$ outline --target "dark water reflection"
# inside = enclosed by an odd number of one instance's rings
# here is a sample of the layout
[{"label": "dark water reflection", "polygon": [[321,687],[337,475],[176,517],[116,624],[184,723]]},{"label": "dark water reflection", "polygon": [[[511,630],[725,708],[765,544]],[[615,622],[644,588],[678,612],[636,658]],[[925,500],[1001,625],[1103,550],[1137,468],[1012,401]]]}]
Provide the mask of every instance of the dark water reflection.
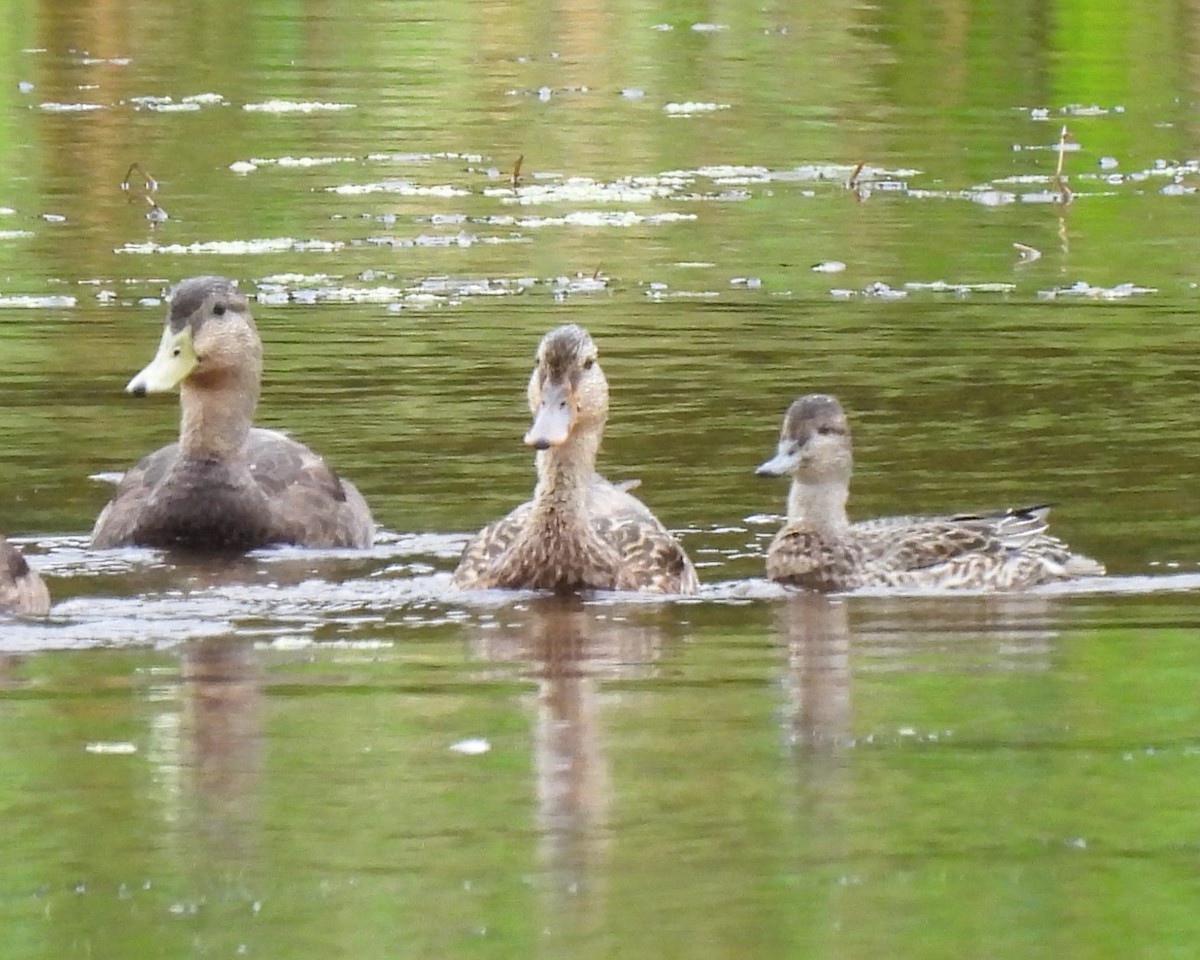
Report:
[{"label": "dark water reflection", "polygon": [[[1056,4],[679,10],[519,4],[196,4],[186,10],[137,1],[123,5],[16,3],[0,36],[0,529],[21,544],[56,596],[47,621],[0,621],[1,954],[6,957],[301,955],[1037,956],[1185,954],[1198,937],[1187,853],[1196,843],[1197,510],[1195,192],[1199,161],[1194,2],[1080,12]],[[218,567],[142,551],[89,552],[85,534],[112,489],[102,480],[175,434],[175,399],[132,400],[120,388],[154,351],[168,283],[204,271],[230,274],[252,293],[267,360],[259,422],[294,432],[360,486],[383,529],[365,553],[267,551]],[[1016,597],[798,596],[760,580],[785,490],[751,475],[773,445],[787,401],[813,389],[837,393],[853,420],[856,450],[854,516],[1054,502],[1053,529],[1115,576]],[[591,329],[613,388],[601,468],[613,479],[639,477],[642,497],[682,537],[706,584],[695,601],[452,594],[448,576],[468,533],[526,498],[533,482],[523,387],[540,334],[563,321]],[[119,185],[134,161],[154,176],[167,221],[154,223]],[[1077,148],[1062,155],[1069,202],[1055,174],[1062,125]]]}]

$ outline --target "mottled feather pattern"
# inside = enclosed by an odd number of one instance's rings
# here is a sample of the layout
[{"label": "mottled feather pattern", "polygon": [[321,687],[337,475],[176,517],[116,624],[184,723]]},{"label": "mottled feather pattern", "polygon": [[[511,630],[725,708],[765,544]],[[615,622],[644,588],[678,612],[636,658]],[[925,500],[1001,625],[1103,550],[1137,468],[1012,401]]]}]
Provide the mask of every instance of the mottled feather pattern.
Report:
[{"label": "mottled feather pattern", "polygon": [[627,492],[637,483],[611,484],[594,472],[595,461],[608,410],[608,389],[594,342],[583,328],[570,323],[551,330],[541,341],[526,392],[533,421],[524,441],[539,451],[537,459],[538,482],[533,499],[486,527],[468,543],[452,578],[458,587],[548,589],[560,592],[594,589],[689,593],[698,589],[695,570],[678,542],[639,500]]},{"label": "mottled feather pattern", "polygon": [[50,596],[45,584],[37,573],[30,568],[21,552],[4,538],[0,536],[0,611],[8,611],[30,616],[45,616],[50,610]]},{"label": "mottled feather pattern", "polygon": [[853,464],[850,427],[840,402],[829,394],[809,394],[795,399],[785,414],[775,454],[755,471],[762,476],[791,476],[787,521],[768,547],[766,566],[769,578],[819,591],[844,591],[864,587],[891,587],[1002,590],[1018,589],[1050,581],[1104,573],[1104,568],[1092,559],[1072,552],[1064,543],[1047,533],[1049,507],[1043,504],[988,513],[963,513],[946,516],[892,516],[850,524],[845,511]]},{"label": "mottled feather pattern", "polygon": [[1013,590],[1070,577],[1104,574],[1102,565],[1073,552],[1061,541],[1045,532],[1047,507],[1042,506],[981,515],[882,518],[854,524],[840,537],[825,537],[803,524],[787,524],[775,537],[768,551],[768,576],[782,582],[822,591],[843,591],[866,587],[888,587]]},{"label": "mottled feather pattern", "polygon": [[698,585],[695,571],[680,545],[640,501],[624,491],[627,485],[615,486],[597,476],[589,490],[589,512],[586,523],[577,525],[567,517],[558,529],[546,529],[553,521],[532,527],[533,501],[524,503],[502,519],[485,527],[467,546],[455,574],[455,583],[462,588],[515,587],[569,591],[582,588],[677,593],[694,592]]}]

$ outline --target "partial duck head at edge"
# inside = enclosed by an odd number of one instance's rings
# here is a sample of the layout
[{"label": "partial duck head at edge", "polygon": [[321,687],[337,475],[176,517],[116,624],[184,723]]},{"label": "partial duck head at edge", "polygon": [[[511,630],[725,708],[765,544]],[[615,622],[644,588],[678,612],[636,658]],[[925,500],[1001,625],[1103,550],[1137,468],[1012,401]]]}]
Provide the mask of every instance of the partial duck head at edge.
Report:
[{"label": "partial duck head at edge", "polygon": [[608,410],[608,385],[598,362],[598,350],[587,331],[575,324],[566,324],[549,331],[542,339],[537,350],[535,366],[528,385],[527,395],[533,421],[524,438],[525,443],[540,451],[562,446],[579,434],[602,432]]}]

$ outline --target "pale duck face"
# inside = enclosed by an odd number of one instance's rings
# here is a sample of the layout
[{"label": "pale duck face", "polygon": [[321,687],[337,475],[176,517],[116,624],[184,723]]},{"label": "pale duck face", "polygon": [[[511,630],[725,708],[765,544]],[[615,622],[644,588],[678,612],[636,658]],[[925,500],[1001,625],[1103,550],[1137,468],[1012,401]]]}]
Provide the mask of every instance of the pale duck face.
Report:
[{"label": "pale duck face", "polygon": [[848,480],[852,465],[850,429],[843,409],[837,399],[827,394],[809,394],[794,401],[786,411],[775,456],[760,465],[756,470],[757,475],[770,477],[790,475],[798,481],[806,483],[843,482]]},{"label": "pale duck face", "polygon": [[128,383],[126,391],[136,396],[172,390],[186,380],[199,385],[221,382],[233,374],[248,374],[256,380],[261,373],[261,349],[246,298],[231,281],[220,277],[197,277],[182,282],[172,291],[164,331],[154,359]]},{"label": "pale duck face", "polygon": [[602,429],[607,416],[608,404],[607,382],[598,363],[598,351],[589,334],[578,325],[568,324],[556,328],[545,335],[539,346],[527,393],[530,410],[534,419],[524,439],[526,444],[540,450],[561,446],[579,432]]}]

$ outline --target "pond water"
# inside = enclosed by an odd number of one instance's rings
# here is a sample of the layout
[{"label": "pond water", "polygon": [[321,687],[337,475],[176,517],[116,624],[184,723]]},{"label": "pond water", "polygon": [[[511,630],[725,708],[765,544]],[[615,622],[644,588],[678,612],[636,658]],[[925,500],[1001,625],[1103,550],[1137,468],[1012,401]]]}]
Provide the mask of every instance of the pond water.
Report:
[{"label": "pond water", "polygon": [[[1046,4],[710,5],[475,3],[54,4],[17,0],[0,20],[0,526],[45,576],[56,602],[47,620],[0,620],[0,953],[6,958],[265,956],[1060,957],[1190,956],[1198,937],[1200,562],[1196,221],[1200,169],[1195,4]],[[88,551],[87,533],[117,474],[177,430],[175,397],[128,398],[121,388],[154,352],[169,284],[202,272],[233,276],[252,296],[267,359],[259,423],[290,430],[360,487],[382,528],[369,552],[260,551],[235,564],[196,564],[142,550]],[[755,477],[791,398],[817,389],[839,395],[855,426],[854,516],[1053,502],[1052,529],[1108,566],[1110,577],[1013,596],[801,596],[763,581],[763,554],[783,509],[784,486]],[[706,585],[690,600],[454,593],[448,576],[469,534],[528,496],[533,479],[523,387],[540,334],[564,321],[594,335],[613,391],[601,469],[643,482],[638,494],[682,537]]]}]

